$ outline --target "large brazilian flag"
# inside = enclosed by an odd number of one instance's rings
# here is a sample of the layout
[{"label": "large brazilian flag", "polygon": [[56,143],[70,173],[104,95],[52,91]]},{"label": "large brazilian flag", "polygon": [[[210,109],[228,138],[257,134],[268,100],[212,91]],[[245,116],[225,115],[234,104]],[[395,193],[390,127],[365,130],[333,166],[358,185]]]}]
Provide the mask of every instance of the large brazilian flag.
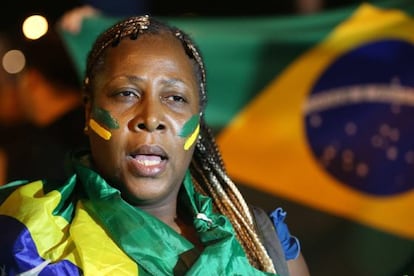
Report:
[{"label": "large brazilian flag", "polygon": [[[287,221],[291,231],[301,240],[303,253],[307,259],[312,275],[414,275],[414,16],[414,3],[410,0],[373,1],[307,16],[297,15],[278,17],[211,18],[201,17],[167,17],[163,19],[187,31],[198,43],[206,61],[209,99],[206,115],[207,120],[216,132],[219,146],[229,173],[238,184],[248,200],[269,210],[281,205],[288,213]],[[82,77],[87,52],[99,32],[120,18],[97,17],[85,20],[80,35],[62,34]]]}]

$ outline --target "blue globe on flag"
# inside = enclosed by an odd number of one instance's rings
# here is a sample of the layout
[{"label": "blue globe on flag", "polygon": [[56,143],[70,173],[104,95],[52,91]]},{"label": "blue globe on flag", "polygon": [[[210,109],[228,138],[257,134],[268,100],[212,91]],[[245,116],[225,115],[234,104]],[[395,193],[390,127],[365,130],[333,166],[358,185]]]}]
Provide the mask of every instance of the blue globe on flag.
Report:
[{"label": "blue globe on flag", "polygon": [[345,53],[334,61],[315,82],[305,106],[306,133],[309,145],[320,166],[341,183],[359,191],[378,196],[393,195],[406,192],[414,187],[414,45],[402,40],[393,39],[370,42]]}]

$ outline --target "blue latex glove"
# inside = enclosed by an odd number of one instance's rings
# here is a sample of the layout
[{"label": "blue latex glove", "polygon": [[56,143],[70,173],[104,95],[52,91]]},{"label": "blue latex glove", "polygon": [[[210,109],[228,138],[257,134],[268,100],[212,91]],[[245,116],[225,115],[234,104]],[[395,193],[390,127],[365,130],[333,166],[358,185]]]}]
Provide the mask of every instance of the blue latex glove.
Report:
[{"label": "blue latex glove", "polygon": [[282,208],[278,208],[270,214],[271,221],[272,220],[277,232],[279,238],[281,242],[285,255],[286,260],[296,259],[299,255],[300,249],[300,244],[298,239],[290,234],[288,227],[284,220],[287,214]]}]

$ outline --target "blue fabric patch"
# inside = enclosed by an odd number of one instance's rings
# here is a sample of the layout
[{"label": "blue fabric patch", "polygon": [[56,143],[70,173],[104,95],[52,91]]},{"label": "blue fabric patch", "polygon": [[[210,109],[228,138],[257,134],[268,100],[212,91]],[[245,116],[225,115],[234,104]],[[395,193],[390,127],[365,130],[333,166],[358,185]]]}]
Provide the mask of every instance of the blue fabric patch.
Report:
[{"label": "blue fabric patch", "polygon": [[[11,276],[28,271],[42,264],[45,260],[38,254],[36,246],[27,227],[16,219],[5,215],[0,215],[0,229],[7,229],[7,231],[3,231],[0,237],[0,267],[6,274]],[[66,260],[48,264],[39,274],[39,276],[56,275],[82,275],[82,270],[72,263]]]}]

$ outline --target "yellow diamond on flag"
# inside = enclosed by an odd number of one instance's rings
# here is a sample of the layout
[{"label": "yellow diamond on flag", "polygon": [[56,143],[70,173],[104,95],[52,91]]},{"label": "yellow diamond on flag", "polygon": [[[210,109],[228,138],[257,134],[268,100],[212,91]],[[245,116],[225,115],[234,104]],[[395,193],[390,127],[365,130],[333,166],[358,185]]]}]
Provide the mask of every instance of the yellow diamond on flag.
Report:
[{"label": "yellow diamond on flag", "polygon": [[[330,66],[341,57],[354,50],[369,44],[387,40],[398,40],[410,45],[414,45],[414,20],[399,10],[379,9],[367,3],[359,7],[352,16],[340,24],[320,43],[294,61],[248,105],[244,108],[217,138],[228,171],[235,180],[266,192],[284,197],[300,203],[392,233],[414,239],[414,221],[411,216],[414,205],[414,192],[412,188],[404,192],[387,195],[377,195],[363,192],[348,185],[327,171],[312,151],[306,131],[305,108],[309,103],[311,90]],[[375,175],[368,165],[361,168]],[[394,156],[398,153],[398,149],[394,149]],[[372,93],[364,96],[367,100]],[[389,159],[393,156],[390,150]],[[356,70],[360,64],[355,64]],[[356,99],[348,97],[349,101]]]}]

